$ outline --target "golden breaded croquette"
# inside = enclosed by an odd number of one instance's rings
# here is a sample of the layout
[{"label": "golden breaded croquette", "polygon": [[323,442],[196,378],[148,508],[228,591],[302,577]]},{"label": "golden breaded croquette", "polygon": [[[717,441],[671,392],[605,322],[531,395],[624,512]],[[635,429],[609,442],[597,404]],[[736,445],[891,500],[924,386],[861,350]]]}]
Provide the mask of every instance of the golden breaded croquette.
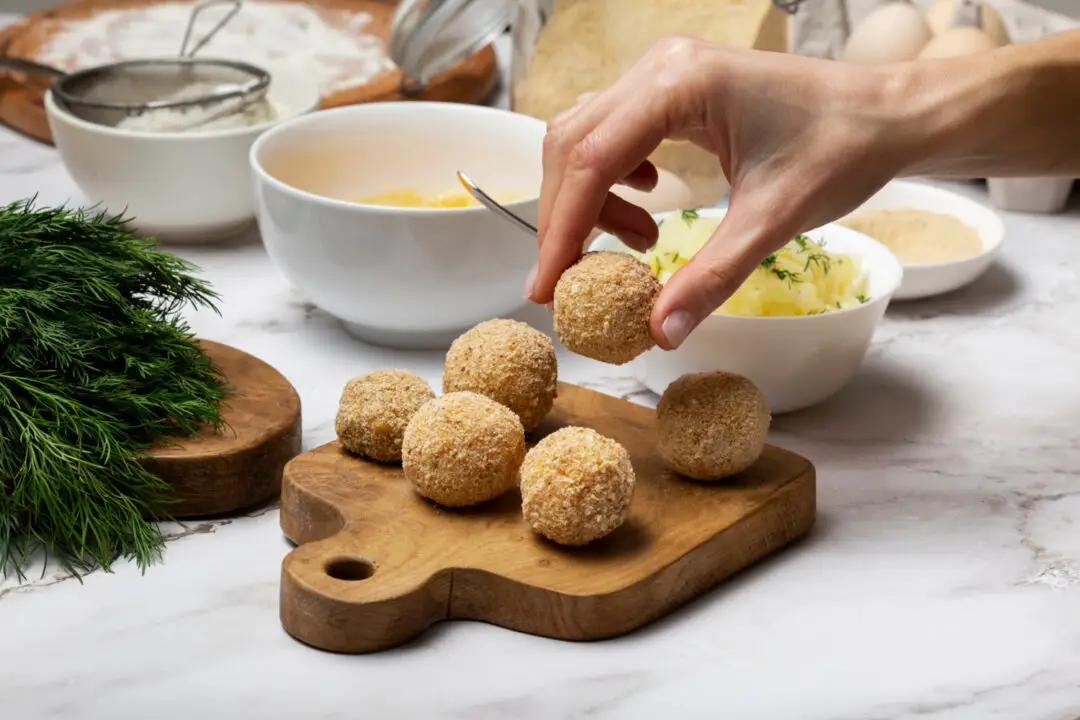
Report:
[{"label": "golden breaded croquette", "polygon": [[740,473],[754,464],[764,449],[771,420],[771,413],[761,392],[751,380],[736,373],[714,371],[683,375],[667,387],[657,406],[658,438],[658,452],[672,468],[682,475],[697,480],[718,480]]},{"label": "golden breaded croquette", "polygon": [[467,391],[446,394],[423,405],[408,424],[404,434],[402,456],[404,474],[421,495],[443,506],[460,507],[481,503],[499,496],[517,484],[519,469],[525,454],[524,429],[517,415],[504,406],[482,395]]},{"label": "golden breaded croquette", "polygon": [[587,252],[560,277],[554,292],[553,310],[555,330],[561,342],[573,352],[600,361],[617,365],[626,364],[655,345],[648,326],[653,306],[662,286],[646,264],[626,252]]},{"label": "golden breaded croquette", "polygon": [[624,523],[628,515],[634,489],[635,475],[628,452],[621,444],[588,428],[569,426],[547,436],[528,452],[521,467],[522,515],[534,531],[559,544],[574,546],[584,545],[606,536]]},{"label": "golden breaded croquette", "polygon": [[507,407],[517,414],[526,430],[533,428],[550,412],[556,396],[557,378],[557,364],[554,344],[548,336],[525,323],[509,319],[493,319],[476,325],[455,340],[448,350],[443,377],[443,392],[470,391],[484,395]]},{"label": "golden breaded croquette", "polygon": [[436,396],[427,382],[412,372],[393,369],[382,369],[352,378],[344,386],[335,420],[335,431],[344,450],[382,462],[400,462],[402,439],[406,427],[415,412],[425,403]]}]

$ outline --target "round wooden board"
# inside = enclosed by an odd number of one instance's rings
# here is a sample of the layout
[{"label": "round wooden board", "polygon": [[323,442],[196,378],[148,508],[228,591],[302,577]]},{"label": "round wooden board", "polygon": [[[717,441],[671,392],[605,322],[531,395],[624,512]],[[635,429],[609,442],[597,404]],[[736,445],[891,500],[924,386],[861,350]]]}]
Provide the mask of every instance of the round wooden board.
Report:
[{"label": "round wooden board", "polygon": [[405,643],[439,620],[477,620],[532,634],[566,640],[596,640],[624,634],[657,619],[810,531],[816,518],[815,466],[799,455],[769,445],[752,468],[721,483],[694,483],[676,476],[657,453],[655,412],[647,407],[561,382],[554,410],[528,437],[530,444],[561,427],[582,424],[620,442],[630,453],[637,480],[628,521],[605,538],[581,548],[560,547],[535,536],[521,516],[520,495],[516,489],[489,503],[458,510],[441,508],[419,497],[398,466],[368,462],[348,454],[334,441],[297,457],[287,465],[283,476],[280,522],[285,535],[299,544],[282,562],[279,615],[284,628],[298,640],[323,650],[348,653],[373,652]]},{"label": "round wooden board", "polygon": [[[385,74],[370,83],[325,94],[320,105],[323,109],[360,103],[409,100],[472,103],[482,102],[490,95],[498,80],[498,65],[493,47],[489,45],[435,78],[419,93],[407,97],[400,92],[401,71],[397,70]],[[76,0],[44,10],[29,14],[23,20],[0,31],[0,54],[34,59],[36,51],[42,47],[64,22],[88,17],[99,11],[143,7],[154,4],[156,0]],[[43,91],[39,80],[0,71],[0,122],[40,141],[52,144],[52,139],[43,102]],[[369,12],[373,19],[366,30],[386,41],[397,0],[272,0],[276,2],[297,2],[331,11]]]},{"label": "round wooden board", "polygon": [[166,509],[175,518],[203,517],[232,513],[272,500],[279,494],[284,466],[301,450],[301,404],[297,392],[285,377],[265,362],[236,348],[208,341],[201,342],[234,389],[222,411],[228,427],[219,432],[212,432],[179,445],[152,449],[153,460],[147,466],[172,486],[179,501]]}]

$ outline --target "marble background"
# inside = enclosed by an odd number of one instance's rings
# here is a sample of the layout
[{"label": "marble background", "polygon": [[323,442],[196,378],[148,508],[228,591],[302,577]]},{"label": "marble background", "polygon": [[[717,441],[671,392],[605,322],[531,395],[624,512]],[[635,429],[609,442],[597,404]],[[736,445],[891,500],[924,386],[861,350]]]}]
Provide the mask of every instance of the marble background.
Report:
[{"label": "marble background", "polygon": [[[0,717],[13,720],[183,718],[458,718],[464,720],[654,717],[837,720],[945,719],[1074,720],[1080,716],[1080,429],[1080,204],[1060,216],[1005,215],[1008,236],[1000,262],[971,287],[934,301],[893,305],[852,385],[816,409],[777,418],[770,440],[809,457],[818,468],[820,522],[807,540],[739,576],[671,616],[626,638],[595,644],[570,644],[527,636],[476,623],[444,623],[410,646],[373,656],[332,656],[300,645],[278,623],[278,574],[287,545],[274,506],[233,519],[171,527],[166,561],[143,574],[128,564],[78,581],[45,567],[28,582],[0,581]],[[303,400],[306,449],[331,439],[336,398],[348,377],[380,366],[407,367],[436,383],[442,370],[440,353],[400,352],[366,346],[349,338],[333,320],[292,294],[254,236],[225,247],[176,250],[199,265],[223,296],[223,317],[196,314],[191,321],[202,336],[237,346],[272,363],[295,384]],[[0,129],[0,203],[32,196],[49,205],[82,200],[53,150]],[[656,400],[626,373],[559,350],[561,378],[650,405]],[[547,311],[531,308],[522,317],[549,331]],[[957,191],[986,203],[983,187],[954,184]]]}]

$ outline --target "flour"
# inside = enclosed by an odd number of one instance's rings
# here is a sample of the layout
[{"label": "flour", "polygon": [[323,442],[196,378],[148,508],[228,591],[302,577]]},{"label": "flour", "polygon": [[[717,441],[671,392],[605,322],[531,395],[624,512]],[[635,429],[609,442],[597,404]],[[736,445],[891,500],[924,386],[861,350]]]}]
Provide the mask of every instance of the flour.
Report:
[{"label": "flour", "polygon": [[[198,53],[199,57],[215,57],[246,62],[269,70],[296,73],[315,81],[323,95],[366,84],[395,67],[389,58],[382,39],[365,31],[373,19],[369,13],[322,9],[298,3],[247,0],[239,11]],[[35,56],[40,61],[70,71],[131,59],[177,56],[193,6],[190,2],[168,2],[145,7],[99,12],[86,19],[65,22]],[[223,16],[224,10],[209,9],[199,13],[192,38],[201,39]]]},{"label": "flour", "polygon": [[[242,107],[243,100],[234,99],[209,105],[200,105],[158,109],[126,117],[115,126],[120,129],[148,132],[195,132],[232,129],[252,126],[268,122],[279,116],[280,110],[265,96]],[[221,89],[205,84],[189,86],[182,91],[162,97],[163,100],[176,100],[215,93]]]}]

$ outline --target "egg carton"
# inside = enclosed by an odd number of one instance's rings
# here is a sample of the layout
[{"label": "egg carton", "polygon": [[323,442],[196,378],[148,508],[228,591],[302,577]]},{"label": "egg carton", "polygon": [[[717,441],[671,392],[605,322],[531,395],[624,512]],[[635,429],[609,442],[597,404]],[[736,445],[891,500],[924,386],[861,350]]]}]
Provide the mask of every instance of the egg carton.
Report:
[{"label": "egg carton", "polygon": [[[805,0],[791,21],[792,51],[798,54],[820,57],[839,57],[850,28],[856,25],[887,0]],[[1065,209],[1076,179],[1072,178],[987,178],[989,199],[997,208],[1007,211],[1042,213],[1058,213]],[[1080,27],[1080,21],[1019,0],[983,0],[1000,14],[1013,42],[1023,42]],[[914,0],[917,9],[925,11],[935,0]]]}]

